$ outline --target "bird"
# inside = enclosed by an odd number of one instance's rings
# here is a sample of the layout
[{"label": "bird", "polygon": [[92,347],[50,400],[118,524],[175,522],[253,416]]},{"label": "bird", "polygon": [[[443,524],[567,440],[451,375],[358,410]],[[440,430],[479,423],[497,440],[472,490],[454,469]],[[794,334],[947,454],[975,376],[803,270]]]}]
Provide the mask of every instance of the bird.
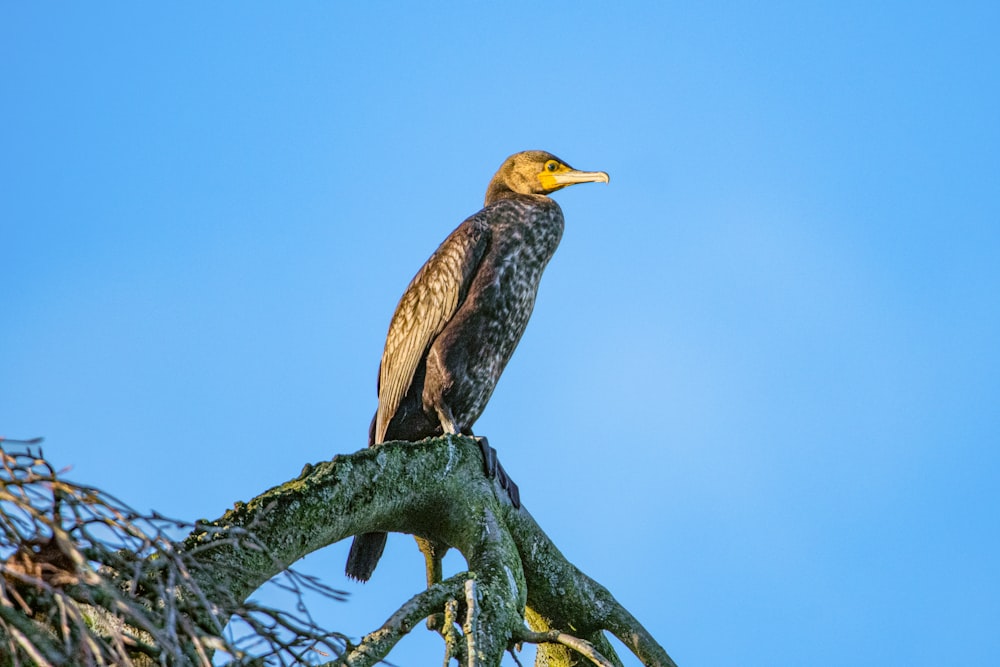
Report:
[{"label": "bird", "polygon": [[[473,435],[471,428],[481,415],[524,332],[533,308],[541,276],[558,245],[564,231],[564,217],[561,208],[548,194],[577,183],[610,181],[607,172],[580,171],[548,152],[529,149],[507,157],[488,184],[483,209],[463,221],[439,246],[407,286],[391,319],[378,374],[378,405],[370,427],[369,447],[395,440],[414,441],[444,434]],[[369,580],[385,547],[385,532],[355,535],[345,570],[348,576],[359,581]],[[519,502],[517,489],[500,466],[497,473],[516,506]],[[489,471],[491,449],[480,440]]]}]

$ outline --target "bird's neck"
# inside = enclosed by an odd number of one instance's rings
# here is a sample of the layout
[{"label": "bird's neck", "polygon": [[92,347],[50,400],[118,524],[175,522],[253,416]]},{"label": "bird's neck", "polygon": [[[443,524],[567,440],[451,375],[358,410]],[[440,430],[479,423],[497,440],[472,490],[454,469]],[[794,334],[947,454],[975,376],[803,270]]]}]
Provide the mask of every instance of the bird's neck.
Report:
[{"label": "bird's neck", "polygon": [[511,189],[507,183],[495,179],[487,189],[484,206],[488,206],[493,203],[506,199],[511,199],[521,197],[540,197],[548,199],[544,194],[520,192]]},{"label": "bird's neck", "polygon": [[487,206],[500,200],[515,197],[516,193],[511,190],[503,183],[491,183],[486,193],[484,205]]}]

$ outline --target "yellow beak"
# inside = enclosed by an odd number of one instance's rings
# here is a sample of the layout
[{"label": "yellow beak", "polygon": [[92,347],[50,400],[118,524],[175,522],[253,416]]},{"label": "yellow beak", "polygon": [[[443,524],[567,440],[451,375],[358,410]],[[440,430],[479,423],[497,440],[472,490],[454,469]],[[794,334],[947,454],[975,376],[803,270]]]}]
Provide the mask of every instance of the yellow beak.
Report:
[{"label": "yellow beak", "polygon": [[565,186],[577,183],[590,182],[600,182],[609,183],[609,175],[605,172],[597,171],[591,172],[572,170],[565,172],[557,172],[553,174],[556,185]]},{"label": "yellow beak", "polygon": [[591,172],[587,171],[579,171],[568,167],[564,167],[554,172],[544,171],[539,174],[539,179],[546,190],[553,191],[573,184],[589,182],[600,182],[609,183],[609,176],[606,172],[596,171]]}]

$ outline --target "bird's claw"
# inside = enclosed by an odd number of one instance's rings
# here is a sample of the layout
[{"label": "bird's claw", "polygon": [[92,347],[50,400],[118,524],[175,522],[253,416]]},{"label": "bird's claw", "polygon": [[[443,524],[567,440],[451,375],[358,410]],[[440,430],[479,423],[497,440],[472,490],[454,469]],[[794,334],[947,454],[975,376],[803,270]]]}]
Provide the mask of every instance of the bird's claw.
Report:
[{"label": "bird's claw", "polygon": [[491,479],[497,479],[502,487],[507,493],[512,503],[515,508],[521,508],[519,489],[516,483],[514,483],[498,460],[496,450],[490,445],[485,437],[476,437],[484,460],[484,472]]}]

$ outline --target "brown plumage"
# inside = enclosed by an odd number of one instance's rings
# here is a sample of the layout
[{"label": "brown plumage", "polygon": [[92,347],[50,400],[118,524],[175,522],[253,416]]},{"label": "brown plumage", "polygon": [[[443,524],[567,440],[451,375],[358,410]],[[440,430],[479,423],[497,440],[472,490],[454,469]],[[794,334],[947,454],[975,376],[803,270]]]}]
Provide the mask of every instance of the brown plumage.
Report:
[{"label": "brown plumage", "polygon": [[[605,172],[578,172],[548,152],[527,150],[506,159],[489,184],[483,209],[457,226],[418,272],[402,296],[390,324],[378,378],[378,408],[370,429],[370,446],[393,440],[413,441],[446,433],[472,434],[471,429],[485,407],[529,320],[542,272],[560,241],[565,220],[558,204],[546,195],[570,184],[609,180]],[[368,580],[385,546],[385,533],[367,533],[354,538],[346,570],[349,576],[364,581]]]}]

